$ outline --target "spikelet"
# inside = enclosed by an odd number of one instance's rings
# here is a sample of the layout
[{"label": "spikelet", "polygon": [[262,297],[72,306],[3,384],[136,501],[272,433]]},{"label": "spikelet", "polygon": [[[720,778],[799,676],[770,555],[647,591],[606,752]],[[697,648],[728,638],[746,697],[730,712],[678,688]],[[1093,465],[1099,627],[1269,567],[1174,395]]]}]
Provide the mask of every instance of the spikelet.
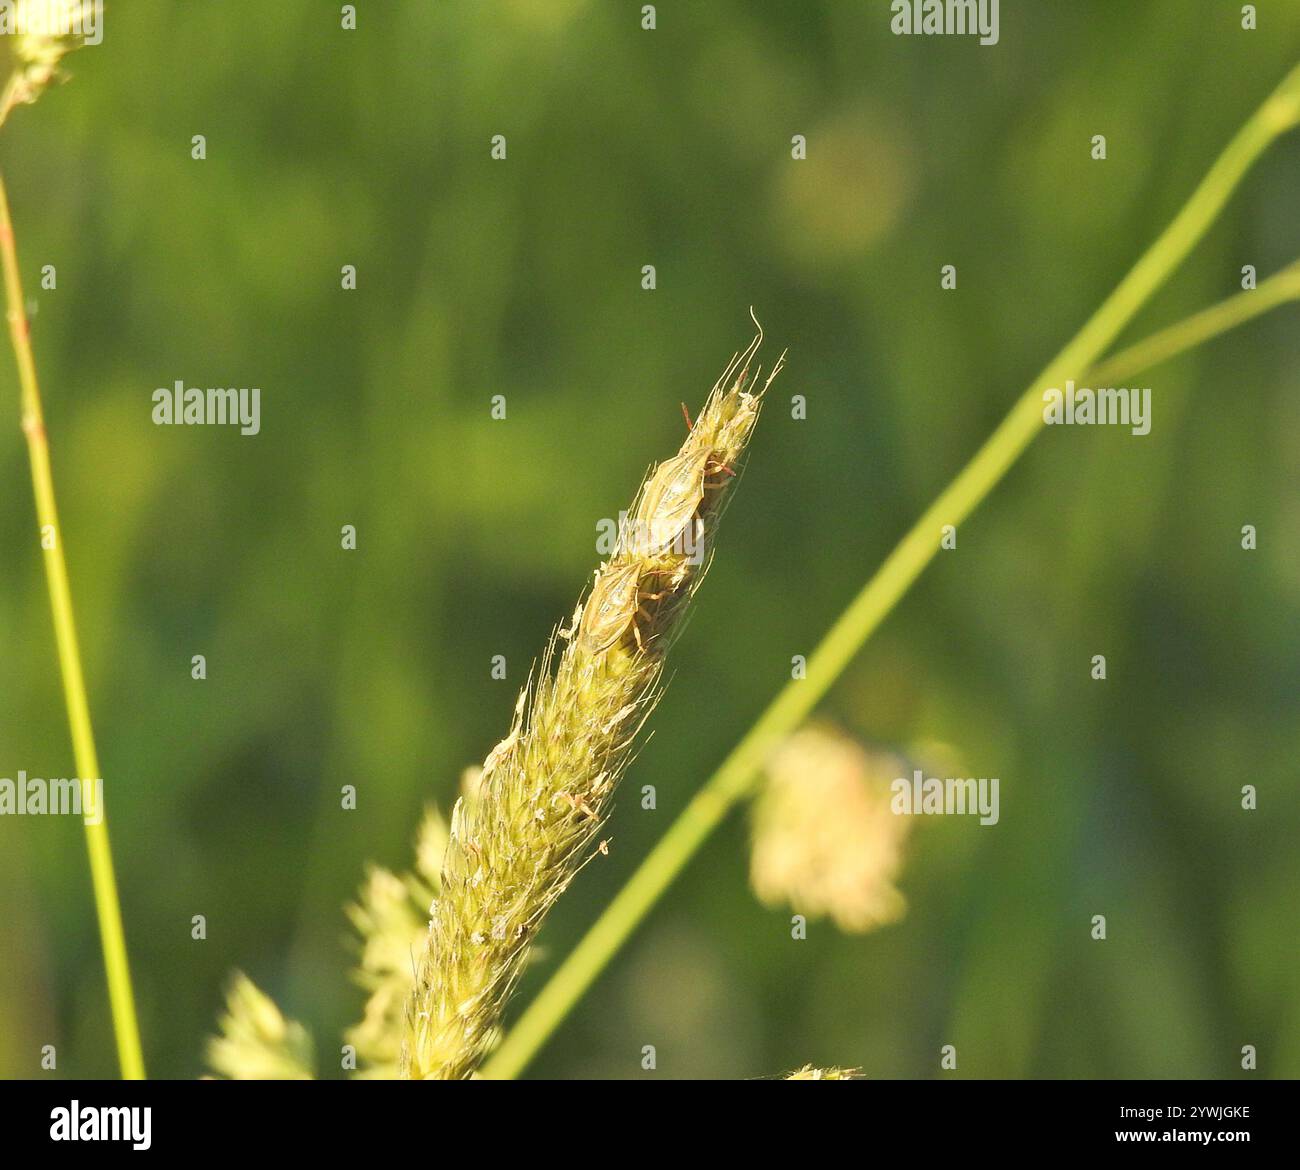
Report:
[{"label": "spikelet", "polygon": [[238,1080],[294,1080],[313,1079],[312,1039],[300,1023],[285,1018],[272,1000],[258,989],[244,974],[236,972],[227,993],[227,1012],[219,1021],[220,1035],[209,1040],[207,1055],[209,1065],[217,1076]]},{"label": "spikelet", "polygon": [[16,4],[6,5],[7,35],[0,36],[5,48],[7,79],[0,97],[0,125],[17,105],[34,103],[50,85],[62,80],[61,57],[83,44],[82,37],[72,30],[89,31],[96,27],[97,13],[93,0],[17,0]]},{"label": "spikelet", "polygon": [[894,814],[890,805],[892,780],[905,774],[906,766],[894,756],[867,749],[830,725],[812,725],[794,734],[772,755],[762,789],[754,801],[751,860],[751,885],[758,899],[768,906],[786,905],[809,917],[830,916],[842,931],[862,933],[897,920],[905,912],[906,902],[894,884],[902,863],[902,852],[913,818]]},{"label": "spikelet", "polygon": [[486,757],[473,801],[458,800],[451,817],[451,836],[442,868],[442,894],[433,904],[428,933],[407,1015],[402,1074],[414,1078],[468,1078],[492,1042],[495,1028],[546,912],[590,857],[637,732],[656,700],[664,656],[685,615],[685,607],[707,566],[714,533],[759,412],[761,395],[780,368],[779,360],[761,390],[752,393],[760,372],[750,369],[762,332],[732,361],[712,391],[677,456],[653,468],[637,496],[614,553],[600,569],[567,629],[556,630],[517,704],[510,732]]},{"label": "spikelet", "polygon": [[447,824],[435,808],[426,809],[417,837],[415,871],[399,876],[381,867],[370,867],[356,903],[347,907],[347,914],[362,940],[361,960],[353,977],[369,992],[361,1022],[349,1029],[344,1038],[353,1047],[362,1066],[357,1076],[372,1079],[392,1079],[397,1076],[404,1010],[413,985],[416,958],[424,944],[430,905],[440,889],[440,868],[448,837]]},{"label": "spikelet", "polygon": [[819,1068],[807,1064],[801,1068],[787,1075],[784,1079],[789,1081],[802,1080],[841,1080],[860,1079],[860,1069],[835,1067]]}]

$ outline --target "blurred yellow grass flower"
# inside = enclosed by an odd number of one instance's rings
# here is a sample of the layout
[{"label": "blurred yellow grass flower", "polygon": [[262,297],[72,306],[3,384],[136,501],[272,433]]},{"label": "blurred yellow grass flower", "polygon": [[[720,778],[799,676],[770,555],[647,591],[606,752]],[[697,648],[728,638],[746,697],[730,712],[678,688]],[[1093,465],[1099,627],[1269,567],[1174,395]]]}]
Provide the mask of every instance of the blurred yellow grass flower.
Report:
[{"label": "blurred yellow grass flower", "polygon": [[759,900],[771,907],[786,905],[809,917],[830,916],[841,930],[860,934],[901,918],[907,904],[895,884],[912,818],[896,816],[890,808],[891,782],[906,771],[902,760],[886,753],[870,751],[830,725],[815,723],[794,734],[774,753],[753,808],[751,886]]},{"label": "blurred yellow grass flower", "polygon": [[845,1068],[835,1067],[819,1068],[808,1064],[790,1073],[784,1079],[789,1081],[802,1080],[839,1080],[860,1079],[860,1070],[855,1068]]},{"label": "blurred yellow grass flower", "polygon": [[226,1013],[219,1021],[220,1035],[209,1040],[207,1056],[209,1065],[218,1076],[236,1080],[313,1080],[313,1048],[310,1036],[300,1023],[285,1018],[274,1002],[241,973],[236,972],[228,992]]},{"label": "blurred yellow grass flower", "polygon": [[355,902],[346,911],[362,942],[361,958],[354,979],[369,992],[361,1022],[349,1029],[344,1039],[355,1048],[361,1067],[359,1077],[390,1080],[397,1077],[404,1008],[414,985],[416,959],[424,945],[430,907],[441,888],[440,869],[448,838],[447,822],[436,809],[428,808],[417,835],[414,871],[400,876],[380,866],[371,867]]},{"label": "blurred yellow grass flower", "polygon": [[0,125],[17,105],[34,103],[48,86],[63,79],[59,63],[67,53],[97,38],[102,4],[94,0],[18,0],[0,8],[0,51],[4,52],[7,80],[0,101]]}]

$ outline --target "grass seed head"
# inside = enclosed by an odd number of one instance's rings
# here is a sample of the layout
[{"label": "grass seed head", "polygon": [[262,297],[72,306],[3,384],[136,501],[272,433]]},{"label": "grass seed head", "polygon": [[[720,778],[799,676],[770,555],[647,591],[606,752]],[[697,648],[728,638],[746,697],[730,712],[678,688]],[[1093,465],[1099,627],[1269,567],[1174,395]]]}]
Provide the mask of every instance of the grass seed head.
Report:
[{"label": "grass seed head", "polygon": [[[474,801],[456,803],[441,874],[442,894],[434,901],[412,995],[407,1005],[402,1072],[412,1078],[466,1078],[493,1044],[503,1007],[523,969],[530,946],[548,910],[595,852],[616,783],[630,760],[635,736],[657,699],[665,654],[682,624],[686,605],[707,569],[709,548],[735,477],[734,470],[757,422],[763,391],[781,366],[779,361],[760,390],[754,359],[762,334],[726,367],[677,454],[649,475],[630,510],[649,533],[674,533],[668,541],[623,540],[597,574],[568,628],[556,631],[519,700],[510,732],[486,759]],[[704,547],[679,550],[674,537],[689,525]]]}]

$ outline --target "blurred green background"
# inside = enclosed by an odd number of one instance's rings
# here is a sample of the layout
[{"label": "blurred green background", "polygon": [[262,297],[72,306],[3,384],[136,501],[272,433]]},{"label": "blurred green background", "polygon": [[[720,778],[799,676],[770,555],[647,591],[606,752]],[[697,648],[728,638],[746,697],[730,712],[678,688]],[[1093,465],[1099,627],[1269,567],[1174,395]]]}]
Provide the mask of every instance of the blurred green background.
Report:
[{"label": "blurred green background", "polygon": [[[697,405],[758,312],[773,348],[790,347],[662,704],[613,818],[613,852],[587,869],[552,915],[521,997],[531,995],[897,540],[1172,215],[1228,138],[1300,55],[1300,6],[1264,0],[1258,32],[1240,31],[1238,3],[1002,3],[1000,42],[891,36],[888,2],[658,4],[655,31],[623,0],[361,2],[358,31],[341,32],[336,2],[110,4],[103,43],[66,59],[72,82],[13,116],[0,141],[26,279],[150,1075],[195,1077],[231,968],[242,968],[315,1033],[325,1075],[336,1075],[341,1030],[360,1015],[343,912],[368,860],[404,867],[422,804],[453,801],[460,772],[501,738],[527,667],[594,568],[596,522],[626,505],[645,467],[681,441],[680,400]],[[1041,438],[861,653],[823,710],[864,738],[891,746],[940,739],[1001,786],[1001,824],[940,817],[918,826],[900,883],[911,907],[901,924],[855,939],[817,922],[802,943],[747,890],[746,818],[733,815],[533,1066],[537,1076],[638,1076],[641,1045],[657,1046],[659,1076],[764,1076],[808,1062],[861,1065],[870,1077],[937,1076],[940,1045],[956,1044],[959,1076],[1236,1076],[1244,1043],[1258,1046],[1261,1076],[1300,1076],[1297,640],[1300,406],[1296,309],[1291,307],[1152,372],[1153,432],[1060,427]],[[0,1075],[115,1076],[116,1067],[81,827],[74,818],[0,818]],[[0,774],[73,775],[9,348],[0,365],[0,559]],[[1126,336],[1132,339],[1238,290],[1243,263],[1265,275],[1300,255],[1300,140],[1292,135],[1253,170],[1213,231]],[[262,388],[262,434],[151,425],[151,392],[174,382]],[[40,1046],[58,1045],[58,1073],[40,1073]],[[646,782],[658,786],[657,812],[631,797]],[[1091,915],[1108,916],[1109,941],[1090,941]],[[1259,812],[1239,809],[1245,783],[1259,785]],[[1243,523],[1258,526],[1259,551],[1240,550]],[[358,786],[357,811],[339,810],[341,785]],[[1108,656],[1109,681],[1089,679],[1095,653]],[[807,421],[790,419],[790,395],[807,396]],[[952,263],[959,288],[940,291],[939,266]],[[208,681],[190,679],[193,654],[207,655]]]}]

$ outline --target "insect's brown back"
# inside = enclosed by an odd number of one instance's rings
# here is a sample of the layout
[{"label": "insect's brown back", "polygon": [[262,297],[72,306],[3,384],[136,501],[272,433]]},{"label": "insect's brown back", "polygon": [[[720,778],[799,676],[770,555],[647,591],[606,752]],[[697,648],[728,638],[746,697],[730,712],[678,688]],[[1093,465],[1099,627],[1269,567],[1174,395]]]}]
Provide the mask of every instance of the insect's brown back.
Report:
[{"label": "insect's brown back", "polygon": [[669,548],[687,525],[704,498],[705,469],[710,455],[706,448],[682,453],[659,464],[647,483],[636,510],[634,536],[639,542],[639,551],[652,554],[662,552]]},{"label": "insect's brown back", "polygon": [[590,596],[585,604],[579,630],[582,649],[590,653],[600,653],[616,643],[634,619],[638,605],[639,566],[633,562],[619,566],[604,565],[598,573]]}]

